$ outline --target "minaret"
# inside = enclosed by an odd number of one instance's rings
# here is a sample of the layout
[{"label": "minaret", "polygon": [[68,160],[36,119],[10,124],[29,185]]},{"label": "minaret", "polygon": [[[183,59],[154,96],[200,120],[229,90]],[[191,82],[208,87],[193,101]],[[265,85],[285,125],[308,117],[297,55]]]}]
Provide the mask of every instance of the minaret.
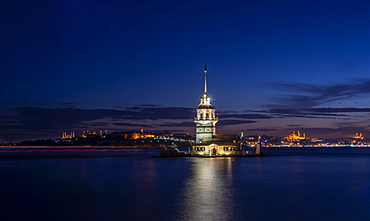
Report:
[{"label": "minaret", "polygon": [[198,105],[196,118],[195,116],[194,121],[196,124],[196,143],[199,143],[208,141],[212,141],[213,137],[216,133],[216,126],[215,126],[218,121],[218,119],[215,115],[215,110],[213,106],[207,93],[207,80],[206,76],[207,70],[206,65],[205,63],[204,72],[204,93],[201,97],[200,100],[200,104]]}]

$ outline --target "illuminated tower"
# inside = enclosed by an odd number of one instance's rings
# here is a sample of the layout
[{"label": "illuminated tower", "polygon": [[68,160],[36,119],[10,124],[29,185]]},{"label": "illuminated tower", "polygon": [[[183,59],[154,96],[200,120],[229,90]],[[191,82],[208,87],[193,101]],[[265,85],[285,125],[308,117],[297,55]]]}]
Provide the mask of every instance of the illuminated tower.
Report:
[{"label": "illuminated tower", "polygon": [[210,98],[207,93],[207,81],[206,76],[207,70],[205,64],[204,73],[204,93],[201,97],[201,100],[196,112],[196,118],[195,116],[194,121],[196,124],[196,143],[199,143],[208,141],[212,141],[213,137],[216,133],[216,126],[215,126],[218,121],[218,119],[215,115],[215,110],[210,100]]}]

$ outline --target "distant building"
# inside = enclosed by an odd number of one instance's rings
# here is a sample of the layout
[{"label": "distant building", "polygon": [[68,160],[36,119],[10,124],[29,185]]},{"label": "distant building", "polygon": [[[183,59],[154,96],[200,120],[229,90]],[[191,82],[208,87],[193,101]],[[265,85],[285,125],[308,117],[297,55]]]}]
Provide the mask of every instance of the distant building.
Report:
[{"label": "distant building", "polygon": [[85,130],[87,131],[83,131],[81,137],[84,138],[102,137],[103,138],[108,134],[108,130],[103,130],[97,131],[99,130],[95,130],[89,131],[91,130]]},{"label": "distant building", "polygon": [[73,132],[63,132],[61,138],[62,139],[73,139],[75,137],[75,133]]},{"label": "distant building", "polygon": [[354,139],[361,139],[361,140],[365,138],[363,137],[362,133],[356,133],[355,136],[351,137]]},{"label": "distant building", "polygon": [[301,140],[308,139],[305,133],[304,133],[302,137],[300,131],[296,132],[298,133],[296,135],[294,130],[291,134],[286,137],[284,137],[285,139],[293,141],[296,140]]},{"label": "distant building", "polygon": [[192,145],[192,155],[206,155],[211,156],[226,155],[230,155],[241,154],[241,148],[238,142],[238,135],[234,134],[216,134],[216,124],[218,120],[215,113],[215,109],[207,92],[207,70],[205,65],[204,72],[204,93],[200,99],[200,103],[196,111],[196,116],[194,119],[196,126],[196,143]]},{"label": "distant building", "polygon": [[131,139],[149,138],[154,138],[155,136],[154,134],[150,133],[146,133],[143,128],[141,128],[139,133],[133,132],[135,133],[130,133]]}]

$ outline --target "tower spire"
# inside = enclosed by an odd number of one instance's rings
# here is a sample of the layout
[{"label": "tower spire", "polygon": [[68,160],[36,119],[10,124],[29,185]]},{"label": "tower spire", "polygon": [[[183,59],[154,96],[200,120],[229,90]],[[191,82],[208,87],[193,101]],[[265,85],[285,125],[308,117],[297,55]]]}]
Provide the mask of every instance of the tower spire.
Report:
[{"label": "tower spire", "polygon": [[207,70],[206,63],[205,61],[204,74],[204,93],[207,94],[207,84],[206,79],[207,81],[206,76]]}]

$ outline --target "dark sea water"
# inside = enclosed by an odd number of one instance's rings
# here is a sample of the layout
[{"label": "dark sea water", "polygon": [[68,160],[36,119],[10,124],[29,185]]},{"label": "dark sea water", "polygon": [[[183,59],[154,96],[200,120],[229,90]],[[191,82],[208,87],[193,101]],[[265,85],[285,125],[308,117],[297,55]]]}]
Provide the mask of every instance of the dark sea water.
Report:
[{"label": "dark sea water", "polygon": [[50,157],[0,157],[0,220],[183,220],[370,220],[370,148],[271,148],[262,150],[272,156],[260,158],[149,158],[154,154],[158,154],[160,150],[120,150],[118,155],[95,152],[94,157],[65,157],[54,155]]}]

